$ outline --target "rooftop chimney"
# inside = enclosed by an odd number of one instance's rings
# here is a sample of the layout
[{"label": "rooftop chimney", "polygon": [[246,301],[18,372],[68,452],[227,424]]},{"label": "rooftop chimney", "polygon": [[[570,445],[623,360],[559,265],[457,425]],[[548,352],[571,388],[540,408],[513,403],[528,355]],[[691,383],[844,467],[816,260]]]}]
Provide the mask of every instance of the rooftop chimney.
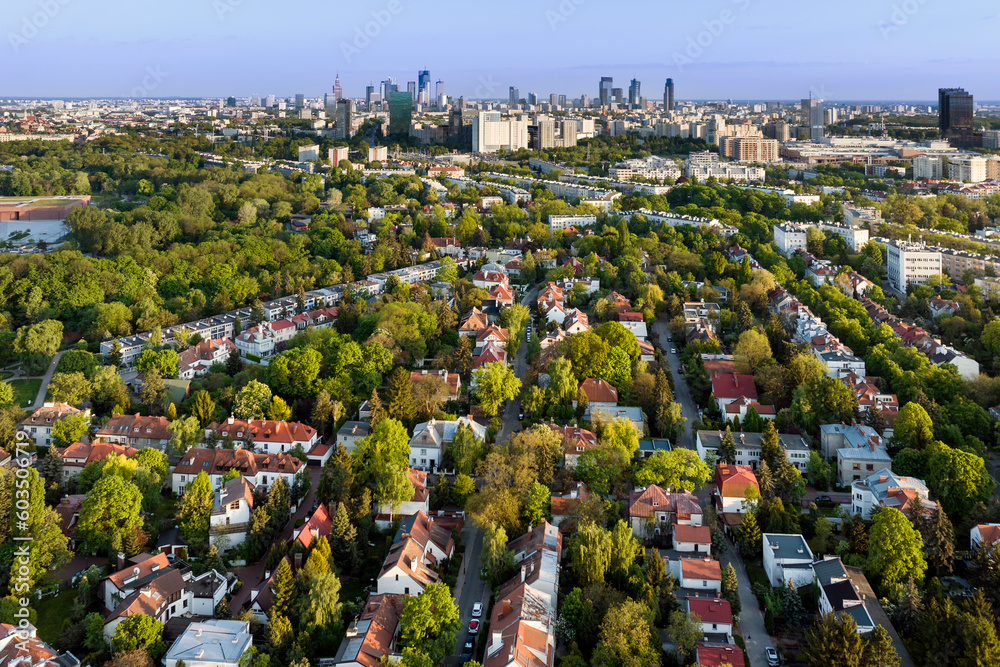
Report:
[{"label": "rooftop chimney", "polygon": [[511,601],[509,598],[503,600],[503,603],[501,616],[505,616],[511,613],[512,608]]},{"label": "rooftop chimney", "polygon": [[118,552],[117,557],[117,566],[116,571],[120,571],[124,569],[125,565],[125,554],[122,552]]}]

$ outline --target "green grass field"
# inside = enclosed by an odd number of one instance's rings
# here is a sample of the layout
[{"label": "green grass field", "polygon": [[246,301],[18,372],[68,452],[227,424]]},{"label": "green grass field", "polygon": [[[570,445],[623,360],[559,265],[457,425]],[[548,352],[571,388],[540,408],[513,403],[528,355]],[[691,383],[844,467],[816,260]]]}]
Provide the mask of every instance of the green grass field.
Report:
[{"label": "green grass field", "polygon": [[61,592],[58,596],[44,598],[35,605],[37,613],[37,633],[40,638],[50,644],[55,644],[62,627],[63,621],[70,617],[73,602],[77,594],[76,589],[69,589]]},{"label": "green grass field", "polygon": [[40,377],[33,379],[22,379],[10,381],[9,384],[13,387],[15,394],[15,403],[22,407],[32,404],[41,386],[42,381]]}]

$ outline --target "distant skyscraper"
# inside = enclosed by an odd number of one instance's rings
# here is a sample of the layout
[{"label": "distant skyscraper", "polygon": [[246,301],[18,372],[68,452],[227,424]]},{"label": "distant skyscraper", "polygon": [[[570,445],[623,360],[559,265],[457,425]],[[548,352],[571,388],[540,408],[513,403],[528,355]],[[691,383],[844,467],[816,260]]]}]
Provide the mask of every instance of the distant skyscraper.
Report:
[{"label": "distant skyscraper", "polygon": [[973,95],[961,88],[939,89],[939,102],[938,109],[940,134],[942,139],[947,139],[955,145],[966,147],[975,145],[973,121],[974,115],[974,104]]},{"label": "distant skyscraper", "polygon": [[234,97],[228,97],[226,101],[226,106],[229,107],[235,107],[236,105],[236,98]]},{"label": "distant skyscraper", "polygon": [[336,76],[334,85],[333,90],[334,99],[338,101],[343,98],[342,92],[342,88],[339,77],[339,71]]},{"label": "distant skyscraper", "polygon": [[527,101],[529,105],[536,105],[537,103],[537,97],[535,93],[531,92],[529,92],[528,96]]},{"label": "distant skyscraper", "polygon": [[395,135],[408,135],[411,123],[413,102],[413,92],[407,92],[396,91],[389,94],[389,112],[390,116],[389,133]]},{"label": "distant skyscraper", "polygon": [[608,106],[611,101],[613,82],[613,77],[601,77],[599,88],[599,98],[601,106]]},{"label": "distant skyscraper", "polygon": [[444,81],[439,79],[436,83],[436,90],[435,97],[440,98],[444,93]]},{"label": "distant skyscraper", "polygon": [[821,140],[825,135],[825,128],[824,124],[825,116],[825,108],[822,100],[810,98],[803,98],[802,103],[803,119],[809,130],[809,140],[815,142]]},{"label": "distant skyscraper", "polygon": [[347,140],[351,139],[353,116],[353,110],[354,102],[350,99],[339,99],[336,104],[336,108],[335,129],[334,138]]},{"label": "distant skyscraper", "polygon": [[275,104],[275,95],[271,94],[272,95],[267,95],[266,100],[266,106],[269,108],[273,108]]},{"label": "distant skyscraper", "polygon": [[559,103],[559,95],[555,93],[550,93],[549,100],[550,105],[553,106],[557,106]]},{"label": "distant skyscraper", "polygon": [[423,104],[428,104],[430,100],[430,94],[431,78],[428,70],[422,70],[418,72],[418,100]]},{"label": "distant skyscraper", "polygon": [[337,109],[337,99],[335,93],[326,93],[324,96],[324,107],[327,117],[332,118],[336,115]]},{"label": "distant skyscraper", "polygon": [[407,92],[409,92],[413,101],[416,101],[417,98],[416,93],[416,81],[408,81],[407,84]]},{"label": "distant skyscraper", "polygon": [[375,90],[374,86],[370,84],[366,88],[366,110],[371,111],[373,103],[373,99],[375,95]]},{"label": "distant skyscraper", "polygon": [[515,106],[519,104],[520,97],[518,88],[514,86],[509,87],[509,104],[511,107]]},{"label": "distant skyscraper", "polygon": [[674,83],[671,77],[666,79],[664,94],[664,109],[667,111],[674,111]]},{"label": "distant skyscraper", "polygon": [[567,103],[567,96],[562,94],[558,96],[558,105],[561,107],[566,107]]},{"label": "distant skyscraper", "polygon": [[637,79],[632,79],[630,83],[628,94],[629,98],[628,102],[630,106],[634,108],[639,106],[641,97],[640,90],[641,84]]},{"label": "distant skyscraper", "polygon": [[611,101],[620,104],[624,103],[624,96],[622,88],[611,88]]},{"label": "distant skyscraper", "polygon": [[305,104],[304,99],[304,94],[295,94],[295,109],[299,110],[303,109]]},{"label": "distant skyscraper", "polygon": [[398,87],[395,79],[390,77],[380,83],[380,99],[384,105],[388,103],[389,97],[391,93],[397,91]]}]

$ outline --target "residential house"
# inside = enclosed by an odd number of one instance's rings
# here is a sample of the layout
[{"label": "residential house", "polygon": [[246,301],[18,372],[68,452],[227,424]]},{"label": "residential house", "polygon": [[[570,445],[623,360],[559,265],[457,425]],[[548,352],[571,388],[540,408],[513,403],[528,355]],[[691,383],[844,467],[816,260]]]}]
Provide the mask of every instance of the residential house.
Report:
[{"label": "residential house", "polygon": [[619,406],[614,408],[597,407],[591,409],[591,421],[601,420],[602,421],[613,421],[619,419],[624,419],[632,423],[641,438],[646,434],[646,418],[645,414],[639,406]]},{"label": "residential house", "polygon": [[505,328],[501,328],[494,325],[490,325],[477,333],[475,343],[475,349],[474,354],[477,356],[481,354],[488,345],[495,345],[501,347],[505,347],[509,338],[509,330]]},{"label": "residential house", "polygon": [[845,614],[853,618],[857,626],[856,630],[860,635],[874,630],[875,623],[865,606],[864,601],[851,579],[847,569],[840,558],[835,556],[830,556],[813,564],[813,570],[820,593],[818,604],[820,614],[831,613],[836,615]]},{"label": "residential house", "polygon": [[[612,411],[617,408],[618,396],[616,388],[604,379],[585,379],[580,385],[578,389],[586,395],[588,402],[584,415],[584,419],[590,419],[593,410],[598,409],[608,410]],[[574,397],[573,404],[574,410],[577,406],[576,397]]]},{"label": "residential house", "polygon": [[620,313],[621,312],[631,311],[632,307],[631,302],[625,297],[614,290],[607,298],[615,310]]},{"label": "residential house", "polygon": [[426,515],[429,511],[430,490],[427,486],[427,472],[410,469],[408,471],[409,480],[414,490],[409,500],[402,502],[398,509],[394,510],[389,502],[378,507],[378,513],[376,517],[376,524],[382,529],[388,528],[397,517],[408,517],[421,512]]},{"label": "residential house", "polygon": [[991,546],[1000,539],[1000,524],[993,523],[989,524],[978,524],[972,527],[970,531],[970,544],[973,551],[980,548],[984,545],[988,547]]},{"label": "residential house", "polygon": [[680,587],[696,595],[708,595],[714,598],[721,594],[721,569],[719,561],[708,558],[688,558],[682,557],[676,560],[668,560],[668,569],[674,576]]},{"label": "residential house", "polygon": [[[495,343],[488,343],[474,358],[472,366],[473,370],[481,368],[490,363],[500,363],[504,365],[508,365],[508,354],[505,346]],[[476,384],[476,379],[474,375],[470,383],[470,389],[474,391]]]},{"label": "residential house", "polygon": [[642,313],[626,312],[618,312],[618,320],[620,324],[631,332],[639,342],[646,342],[648,335],[648,330]]},{"label": "residential house", "polygon": [[[736,447],[736,465],[749,465],[755,470],[759,465],[761,458],[761,445],[763,437],[760,433],[741,432],[733,434]],[[801,435],[778,433],[779,442],[788,461],[802,472],[806,471],[811,450],[807,442]],[[699,456],[704,460],[710,451],[716,457],[725,431],[696,431],[696,446]]]},{"label": "residential house", "polygon": [[848,425],[840,423],[821,425],[821,451],[825,457],[830,458],[829,452],[833,452],[837,462],[838,479],[841,485],[856,481],[884,468],[891,470],[892,459],[888,454],[882,438],[875,430],[868,426],[855,423]]},{"label": "residential house", "polygon": [[433,377],[440,377],[444,383],[448,393],[448,400],[454,401],[458,399],[461,386],[461,379],[459,374],[442,369],[437,371],[422,370],[418,372],[411,372],[410,378],[411,385],[415,386],[419,383],[425,381]]},{"label": "residential house", "polygon": [[260,324],[252,327],[235,336],[234,343],[242,359],[255,363],[267,362],[274,353],[276,346],[276,337],[270,322],[263,322]]},{"label": "residential house", "polygon": [[362,612],[347,628],[345,637],[333,658],[322,663],[331,667],[382,667],[384,658],[388,658],[390,663],[402,658],[396,647],[396,639],[399,634],[404,599],[401,595],[387,594],[370,594]]},{"label": "residential house", "polygon": [[928,301],[928,307],[933,318],[939,317],[943,315],[954,315],[959,311],[960,307],[958,303],[952,300],[941,299],[935,296]]},{"label": "residential house", "polygon": [[476,437],[485,441],[486,431],[484,426],[465,417],[460,417],[455,420],[438,420],[434,419],[416,425],[409,443],[411,468],[434,470],[443,459],[444,451],[447,445],[453,441],[459,426],[470,428]]},{"label": "residential house", "polygon": [[93,443],[82,443],[78,442],[59,451],[63,459],[63,481],[67,481],[72,477],[79,475],[88,464],[98,461],[103,461],[112,453],[126,457],[132,456],[139,451],[127,445],[97,442]]},{"label": "residential house", "polygon": [[232,470],[238,472],[257,488],[266,492],[274,481],[281,477],[290,487],[294,482],[294,476],[306,466],[302,461],[286,453],[272,454],[257,452],[251,452],[245,449],[225,449],[193,448],[188,450],[170,473],[172,491],[176,494],[182,494],[187,485],[202,471],[209,475],[213,489],[219,488],[224,477]]},{"label": "residential house", "polygon": [[0,622],[0,665],[7,667],[80,667],[82,662],[73,654],[67,651],[61,655],[48,644],[37,637],[36,627],[24,620],[25,625],[14,625]]},{"label": "residential house", "polygon": [[68,548],[72,550],[76,548],[76,539],[75,530],[79,517],[79,513],[82,507],[83,502],[86,498],[86,494],[70,494],[62,497],[54,509],[61,519],[60,525],[65,536],[69,538],[69,543]]},{"label": "residential house", "polygon": [[567,311],[562,302],[554,301],[539,305],[539,309],[548,322],[554,322],[559,325],[563,324],[566,318]]},{"label": "residential house", "polygon": [[648,539],[655,535],[666,534],[676,524],[692,526],[701,526],[703,521],[703,512],[695,496],[686,491],[668,492],[656,485],[630,490],[627,512],[631,528],[636,536]]},{"label": "residential house", "polygon": [[645,341],[639,341],[640,354],[639,359],[648,363],[652,363],[655,362],[655,349],[652,344]]},{"label": "residential house", "polygon": [[508,284],[504,283],[493,287],[490,291],[490,300],[492,300],[497,308],[501,309],[512,306],[514,302],[514,297],[512,289]]},{"label": "residential house", "polygon": [[689,614],[695,614],[700,618],[702,630],[705,635],[713,635],[724,634],[728,643],[732,641],[734,621],[730,603],[727,599],[687,596],[686,601],[686,609]]},{"label": "residential house", "polygon": [[83,414],[87,417],[89,423],[90,413],[89,408],[82,410],[65,403],[44,402],[42,407],[36,410],[18,425],[18,431],[25,433],[33,440],[36,447],[46,447],[52,444],[52,427],[67,416],[78,414]]},{"label": "residential house", "polygon": [[325,503],[319,503],[316,509],[298,531],[295,538],[304,548],[308,549],[310,545],[315,540],[321,537],[327,537],[331,534],[332,520],[329,509]]},{"label": "residential house", "polygon": [[95,434],[95,438],[100,441],[125,445],[139,449],[151,447],[164,451],[172,438],[172,434],[168,427],[170,422],[166,417],[144,416],[137,413],[133,415],[114,414]]},{"label": "residential house", "polygon": [[235,346],[227,337],[218,340],[206,339],[182,351],[179,355],[179,378],[188,380],[205,375],[213,364],[225,364]]},{"label": "residential house", "polygon": [[139,613],[145,614],[162,623],[178,616],[194,615],[213,616],[216,608],[227,591],[227,582],[224,576],[214,570],[209,570],[201,575],[195,577],[187,565],[176,560],[172,564],[163,552],[153,555],[145,553],[138,554],[127,561],[124,554],[119,553],[117,570],[101,580],[101,596],[107,614],[104,625],[104,635],[109,642],[117,625],[127,617]]},{"label": "residential house", "polygon": [[726,406],[741,399],[748,399],[755,402],[759,399],[753,376],[748,374],[734,374],[711,374],[712,395],[715,399],[718,409],[722,414],[726,414]]},{"label": "residential house", "polygon": [[750,412],[750,410],[754,410],[763,420],[774,420],[776,417],[776,410],[775,406],[761,404],[754,400],[746,397],[740,397],[735,401],[727,404],[725,407],[724,415],[727,422],[733,422],[738,418],[742,423]]},{"label": "residential house", "polygon": [[441,560],[452,556],[454,549],[454,542],[451,537],[450,531],[442,526],[435,526],[433,520],[421,511],[414,515],[403,520],[377,579],[377,590],[378,594],[389,593],[404,595],[418,595],[430,584],[440,581],[438,574],[430,567],[435,565]]},{"label": "residential house", "polygon": [[905,514],[909,514],[911,504],[916,497],[920,497],[925,513],[933,510],[937,505],[929,499],[929,491],[924,481],[914,477],[901,476],[885,468],[862,479],[852,482],[852,511],[866,520],[870,519],[873,509],[879,506],[892,507],[899,510]]},{"label": "residential house", "polygon": [[488,290],[490,290],[499,285],[503,284],[507,284],[509,280],[507,275],[502,267],[498,265],[494,265],[498,270],[481,270],[476,273],[473,278],[473,282],[474,286]]},{"label": "residential house", "polygon": [[215,546],[222,552],[238,546],[246,541],[253,509],[253,484],[241,476],[222,484],[216,492],[210,517],[209,534],[209,544]]},{"label": "residential house", "polygon": [[737,645],[702,641],[695,644],[695,663],[700,667],[746,667],[743,649]]},{"label": "residential house", "polygon": [[717,508],[724,513],[736,513],[741,514],[751,510],[746,502],[748,490],[758,498],[760,494],[759,484],[750,465],[726,464],[718,464],[715,470],[716,491],[714,497]]},{"label": "residential house", "polygon": [[370,422],[364,421],[347,421],[341,426],[336,435],[336,443],[345,447],[349,453],[353,453],[359,441],[369,435],[371,430],[371,426]]},{"label": "residential house", "polygon": [[597,446],[597,437],[593,432],[573,426],[560,426],[552,422],[541,424],[547,427],[559,437],[564,454],[563,463],[565,468],[571,470],[575,469],[580,455],[589,449]]},{"label": "residential house", "polygon": [[675,551],[686,553],[705,554],[711,556],[712,539],[710,526],[676,524],[673,527],[672,544]]},{"label": "residential house", "polygon": [[807,586],[813,582],[814,576],[812,567],[813,555],[804,537],[799,534],[789,534],[763,533],[763,567],[773,588],[785,585],[790,581],[797,587]]},{"label": "residential house", "polygon": [[591,330],[589,323],[588,316],[578,309],[574,308],[568,312],[563,322],[563,328],[565,331],[566,335],[573,335]]},{"label": "residential house", "polygon": [[561,328],[557,327],[555,330],[547,332],[540,340],[540,349],[545,350],[565,340],[567,336],[566,332]]},{"label": "residential house", "polygon": [[238,667],[245,662],[242,658],[253,645],[253,637],[250,631],[250,621],[211,619],[191,623],[171,645],[163,658],[165,667],[176,667],[179,662],[189,667]]},{"label": "residential house", "polygon": [[552,496],[550,500],[550,512],[553,517],[552,524],[562,529],[562,525],[567,519],[575,516],[577,509],[582,501],[588,499],[591,495],[587,486],[582,482],[574,482],[562,496]]},{"label": "residential house", "polygon": [[207,439],[214,433],[216,437],[227,441],[231,439],[235,447],[244,447],[252,441],[255,451],[277,454],[291,451],[300,447],[304,453],[310,452],[314,446],[319,443],[319,434],[315,428],[301,423],[260,419],[238,419],[231,415],[227,420],[221,423],[212,423],[206,428],[205,435]]},{"label": "residential house", "polygon": [[455,237],[445,237],[439,238],[431,237],[429,240],[437,253],[444,256],[457,257],[464,257],[464,248]]},{"label": "residential house", "polygon": [[475,337],[481,331],[487,328],[490,324],[487,316],[478,307],[473,307],[472,311],[463,317],[458,328],[458,332],[460,336],[470,336]]}]

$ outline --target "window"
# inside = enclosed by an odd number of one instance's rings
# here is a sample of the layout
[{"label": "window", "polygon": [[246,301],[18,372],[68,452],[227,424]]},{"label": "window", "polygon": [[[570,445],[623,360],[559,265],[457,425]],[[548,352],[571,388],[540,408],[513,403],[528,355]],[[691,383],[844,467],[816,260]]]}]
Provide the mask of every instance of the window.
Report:
[{"label": "window", "polygon": [[860,470],[860,465],[859,463],[855,463],[852,465],[852,469],[855,470]]},{"label": "window", "polygon": [[398,581],[399,581],[399,576],[397,573],[395,576],[395,580]]},{"label": "window", "polygon": [[866,470],[869,471],[873,471],[874,469],[874,468],[873,464],[867,464],[866,466]]},{"label": "window", "polygon": [[703,587],[707,587],[708,586],[708,582],[707,580],[703,580]]}]

